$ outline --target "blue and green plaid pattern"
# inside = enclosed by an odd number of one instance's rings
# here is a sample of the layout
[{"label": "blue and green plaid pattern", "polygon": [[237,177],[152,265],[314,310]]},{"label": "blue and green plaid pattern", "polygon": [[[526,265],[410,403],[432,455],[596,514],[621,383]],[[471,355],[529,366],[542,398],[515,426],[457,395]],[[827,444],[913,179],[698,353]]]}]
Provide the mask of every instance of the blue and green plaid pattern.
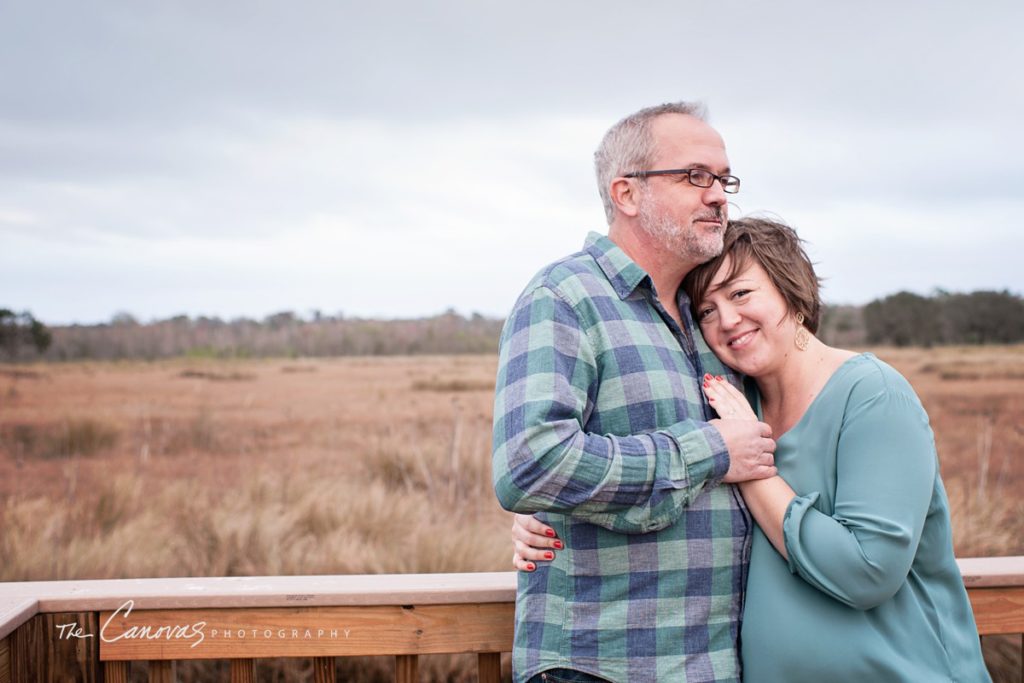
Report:
[{"label": "blue and green plaid pattern", "polygon": [[614,681],[739,682],[737,642],[750,540],[750,519],[735,487],[719,483],[729,466],[722,437],[705,422],[712,417],[701,392],[702,375],[729,373],[696,334],[683,293],[678,304],[687,326],[682,331],[657,301],[649,276],[609,239],[592,232],[583,250],[547,267],[532,280],[509,315],[502,334],[494,413],[493,479],[502,507],[519,512],[538,512],[567,544],[554,560],[519,576],[513,668],[517,682],[553,667],[577,669]]}]

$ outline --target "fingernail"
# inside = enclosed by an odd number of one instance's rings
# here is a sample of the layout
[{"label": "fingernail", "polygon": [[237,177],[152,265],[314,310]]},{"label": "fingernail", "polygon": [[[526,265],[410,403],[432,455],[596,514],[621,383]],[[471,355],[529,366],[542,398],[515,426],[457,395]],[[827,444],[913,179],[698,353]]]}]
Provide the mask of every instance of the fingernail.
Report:
[{"label": "fingernail", "polygon": [[554,559],[554,553],[550,551],[546,551],[544,554],[544,558],[547,560],[551,560]]},{"label": "fingernail", "polygon": [[720,381],[724,381],[724,377],[722,376],[717,376],[716,379]]},{"label": "fingernail", "polygon": [[535,564],[531,563],[527,563],[526,568],[527,571],[534,571],[536,567]]},{"label": "fingernail", "polygon": [[712,377],[713,376],[709,374],[711,373],[707,373],[703,376],[706,380],[710,380]]},{"label": "fingernail", "polygon": [[546,536],[551,537],[555,537],[555,533],[553,529],[546,529],[544,533],[545,533]]},{"label": "fingernail", "polygon": [[552,546],[559,550],[564,548],[564,547],[563,543],[559,540],[555,540]]}]

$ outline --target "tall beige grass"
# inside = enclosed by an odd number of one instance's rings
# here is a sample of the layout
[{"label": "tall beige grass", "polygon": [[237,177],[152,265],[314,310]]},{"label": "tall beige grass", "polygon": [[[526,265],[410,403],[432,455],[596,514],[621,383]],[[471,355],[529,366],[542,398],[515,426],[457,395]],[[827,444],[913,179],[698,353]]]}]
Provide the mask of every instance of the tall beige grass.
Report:
[{"label": "tall beige grass", "polygon": [[[509,516],[497,507],[490,484],[490,426],[495,357],[359,358],[310,361],[178,361],[16,366],[0,378],[0,580],[145,577],[490,571],[510,569]],[[911,378],[931,416],[953,515],[958,556],[1024,554],[1024,504],[1016,495],[1024,483],[1024,346],[974,349],[882,350],[877,353]],[[424,661],[425,680],[472,680],[472,660],[440,657]],[[386,658],[340,662],[338,671],[360,680],[387,680],[392,666]],[[308,680],[302,661],[262,664],[261,680]],[[216,664],[186,665],[180,671],[183,680],[220,680]],[[1002,670],[1014,666],[1013,651],[998,642],[988,648]]]},{"label": "tall beige grass", "polygon": [[[490,487],[490,410],[494,358],[419,358],[330,361],[298,366],[258,361],[231,363],[82,364],[38,367],[7,378],[8,388],[0,387],[0,529],[0,580],[191,576],[413,573],[508,570],[509,566],[508,516],[496,506]],[[52,414],[68,415],[107,436],[90,449],[43,449],[66,430],[67,420],[52,420]],[[420,663],[424,680],[471,680],[476,667],[473,658],[427,657]],[[394,680],[388,657],[338,660],[342,679]],[[311,673],[302,661],[261,662],[260,680],[309,680]],[[216,663],[186,664],[178,670],[182,680],[223,680]]]}]

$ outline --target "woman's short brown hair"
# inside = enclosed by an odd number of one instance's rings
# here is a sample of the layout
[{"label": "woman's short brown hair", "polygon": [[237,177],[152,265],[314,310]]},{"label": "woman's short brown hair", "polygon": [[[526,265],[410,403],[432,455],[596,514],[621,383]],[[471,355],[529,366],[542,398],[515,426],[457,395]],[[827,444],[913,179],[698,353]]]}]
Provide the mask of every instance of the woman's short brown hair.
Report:
[{"label": "woman's short brown hair", "polygon": [[723,239],[724,246],[721,254],[691,271],[682,282],[696,316],[696,308],[707,293],[713,279],[727,256],[731,257],[730,271],[724,282],[733,281],[753,260],[763,268],[793,314],[803,313],[805,327],[812,333],[816,333],[820,324],[821,307],[819,290],[820,282],[796,232],[785,224],[762,218],[744,218],[729,222]]}]

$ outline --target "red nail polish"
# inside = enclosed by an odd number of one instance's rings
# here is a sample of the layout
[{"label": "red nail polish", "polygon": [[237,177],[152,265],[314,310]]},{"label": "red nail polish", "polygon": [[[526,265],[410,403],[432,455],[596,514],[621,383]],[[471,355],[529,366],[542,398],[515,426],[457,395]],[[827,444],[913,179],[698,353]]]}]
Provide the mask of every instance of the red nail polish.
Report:
[{"label": "red nail polish", "polygon": [[527,563],[526,568],[527,571],[534,571],[536,567],[533,563]]},{"label": "red nail polish", "polygon": [[553,545],[555,548],[560,550],[564,548],[564,547],[563,543],[559,540],[555,540],[557,541],[554,541]]},{"label": "red nail polish", "polygon": [[704,377],[707,380],[711,379],[713,377],[709,374],[711,373],[706,373]]},{"label": "red nail polish", "polygon": [[717,376],[716,379],[720,381],[724,381],[724,380],[723,376]]},{"label": "red nail polish", "polygon": [[554,553],[550,551],[546,551],[544,554],[544,558],[547,560],[553,560],[554,558]]},{"label": "red nail polish", "polygon": [[555,533],[554,530],[550,529],[546,529],[545,532],[544,532],[546,536],[551,537],[555,537]]}]

